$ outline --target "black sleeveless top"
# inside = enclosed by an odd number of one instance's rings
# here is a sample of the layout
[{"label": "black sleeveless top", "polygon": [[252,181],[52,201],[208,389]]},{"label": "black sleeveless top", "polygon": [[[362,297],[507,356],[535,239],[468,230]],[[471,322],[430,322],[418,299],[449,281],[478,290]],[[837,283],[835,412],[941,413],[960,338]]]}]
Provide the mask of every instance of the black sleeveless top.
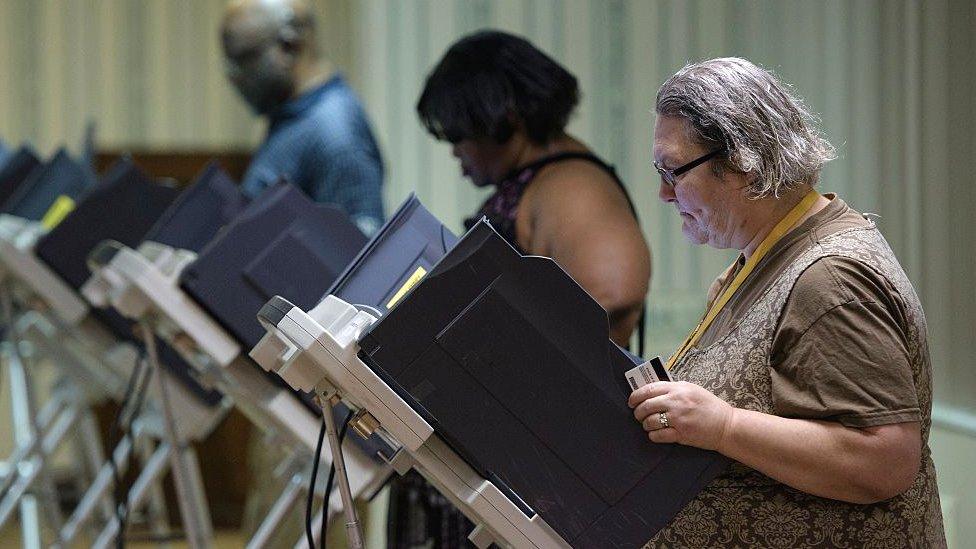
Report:
[{"label": "black sleeveless top", "polygon": [[498,184],[496,192],[491,195],[474,215],[464,221],[465,229],[469,229],[485,216],[496,231],[521,253],[526,254],[516,241],[516,221],[519,204],[524,193],[540,170],[547,165],[567,160],[582,160],[593,163],[610,175],[624,194],[636,220],[636,211],[629,195],[614,167],[608,164],[592,153],[578,152],[565,152],[548,156],[516,169]]}]

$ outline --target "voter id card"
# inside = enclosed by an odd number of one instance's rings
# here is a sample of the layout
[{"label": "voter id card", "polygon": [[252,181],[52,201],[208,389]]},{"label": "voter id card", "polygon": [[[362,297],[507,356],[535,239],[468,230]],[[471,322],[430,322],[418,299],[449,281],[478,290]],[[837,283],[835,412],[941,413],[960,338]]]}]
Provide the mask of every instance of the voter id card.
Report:
[{"label": "voter id card", "polygon": [[659,356],[654,358],[635,367],[624,374],[631,389],[635,390],[647,384],[659,381],[672,381]]}]

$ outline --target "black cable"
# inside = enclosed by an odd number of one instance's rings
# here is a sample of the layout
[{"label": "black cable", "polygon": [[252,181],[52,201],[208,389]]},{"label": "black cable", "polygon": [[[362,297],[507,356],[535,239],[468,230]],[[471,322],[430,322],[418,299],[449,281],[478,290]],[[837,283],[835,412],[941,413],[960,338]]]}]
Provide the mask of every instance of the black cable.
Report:
[{"label": "black cable", "polygon": [[145,357],[145,348],[141,352],[142,361],[145,370],[147,370],[146,374],[142,376],[142,383],[136,395],[136,399],[135,403],[131,408],[131,412],[128,417],[128,421],[125,429],[129,430],[142,409],[146,394],[148,393],[148,387],[154,372],[149,366],[148,362]]},{"label": "black cable", "polygon": [[[328,521],[328,505],[334,480],[335,472],[335,464],[333,459],[326,485],[323,507],[323,519],[321,527],[321,548],[326,549],[326,540]],[[344,420],[338,436],[339,443],[340,447],[339,451],[341,451],[341,446],[345,437],[349,423],[354,413],[350,410],[347,414]]]},{"label": "black cable", "polygon": [[121,525],[122,519],[122,508],[121,497],[122,487],[121,476],[118,465],[115,459],[115,448],[120,441],[119,432],[121,429],[121,417],[135,387],[139,371],[139,367],[135,367],[127,385],[126,392],[120,409],[116,417],[112,423],[108,434],[109,450],[108,461],[112,470],[113,484],[113,494],[115,514]]},{"label": "black cable", "polygon": [[122,502],[124,498],[122,482],[118,464],[115,459],[115,447],[126,437],[124,433],[120,436],[119,432],[123,430],[124,416],[136,388],[137,382],[143,369],[144,363],[140,355],[128,380],[125,393],[121,402],[119,411],[111,424],[108,436],[109,446],[110,444],[108,459],[113,475],[113,495],[115,506],[115,514],[121,530],[116,538],[116,547],[124,546],[122,525],[124,524],[124,510]]},{"label": "black cable", "polygon": [[[145,358],[145,350],[141,349],[136,365],[127,383],[126,391],[122,400],[119,412],[111,424],[108,438],[110,445],[108,460],[112,469],[114,486],[113,492],[116,515],[119,525],[119,530],[116,540],[116,546],[120,549],[124,546],[125,525],[128,517],[127,501],[128,491],[124,490],[118,464],[115,460],[114,450],[117,445],[130,436],[131,426],[143,403],[151,374],[148,370]],[[137,382],[142,376],[142,382],[136,390]],[[134,404],[129,405],[135,397]],[[128,409],[130,413],[126,414]]]},{"label": "black cable", "polygon": [[[152,378],[155,374],[154,370],[148,362],[146,355],[146,349],[144,348],[140,351],[141,363],[145,372],[142,376],[142,382],[134,396],[136,399],[130,409],[124,428],[125,436],[131,439],[133,447],[130,452],[135,453],[135,438],[132,433],[132,425],[138,417],[143,407],[144,402]],[[122,542],[126,528],[126,524],[129,516],[128,501],[128,490],[122,491],[121,506],[121,515],[117,542],[120,549],[125,545]]]},{"label": "black cable", "polygon": [[305,526],[307,541],[310,549],[315,549],[314,539],[312,531],[312,511],[314,499],[314,491],[320,457],[324,439],[326,432],[326,426],[324,418],[318,436],[316,449],[313,462],[309,487],[308,491],[305,522]]}]

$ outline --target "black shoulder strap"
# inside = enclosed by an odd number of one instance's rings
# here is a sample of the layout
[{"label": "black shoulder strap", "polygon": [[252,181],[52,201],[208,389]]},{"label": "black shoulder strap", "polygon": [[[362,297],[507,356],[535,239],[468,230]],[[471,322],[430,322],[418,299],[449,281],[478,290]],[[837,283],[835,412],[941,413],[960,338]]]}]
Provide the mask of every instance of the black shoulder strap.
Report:
[{"label": "black shoulder strap", "polygon": [[529,171],[536,171],[547,165],[558,162],[568,160],[581,160],[593,163],[609,174],[614,180],[624,194],[632,213],[636,220],[637,216],[636,209],[622,181],[613,166],[607,163],[599,157],[592,153],[586,152],[564,152],[541,158],[516,170],[513,175],[519,174]]},{"label": "black shoulder strap", "polygon": [[559,153],[544,157],[518,168],[515,172],[523,172],[527,170],[537,170],[547,165],[566,160],[582,160],[591,162],[599,166],[610,173],[616,178],[616,174],[614,168],[592,153],[572,151]]},{"label": "black shoulder strap", "polygon": [[638,354],[642,359],[645,358],[646,319],[647,313],[647,307],[646,302],[642,307],[637,327],[638,335]]}]

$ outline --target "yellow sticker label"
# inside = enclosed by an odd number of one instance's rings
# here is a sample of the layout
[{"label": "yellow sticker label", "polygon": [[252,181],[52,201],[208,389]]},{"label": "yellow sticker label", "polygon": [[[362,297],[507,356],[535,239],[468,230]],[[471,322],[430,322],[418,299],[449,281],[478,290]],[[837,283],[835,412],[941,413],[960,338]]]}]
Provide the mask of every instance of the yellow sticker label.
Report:
[{"label": "yellow sticker label", "polygon": [[41,224],[45,229],[50,230],[57,226],[68,214],[72,212],[76,205],[74,200],[70,196],[62,195],[57,198],[41,220]]},{"label": "yellow sticker label", "polygon": [[428,272],[420,265],[414,272],[394,295],[386,305],[386,309],[392,309],[398,301],[424,277]]}]

